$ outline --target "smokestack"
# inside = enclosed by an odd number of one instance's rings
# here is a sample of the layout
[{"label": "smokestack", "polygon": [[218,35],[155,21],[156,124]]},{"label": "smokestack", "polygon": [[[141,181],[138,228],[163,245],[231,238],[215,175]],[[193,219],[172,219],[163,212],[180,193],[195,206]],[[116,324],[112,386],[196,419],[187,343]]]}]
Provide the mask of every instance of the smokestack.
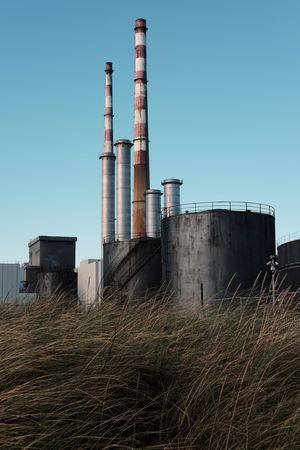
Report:
[{"label": "smokestack", "polygon": [[131,234],[131,148],[133,144],[128,140],[118,140],[115,144],[117,156],[117,227],[116,240],[123,241],[130,240]]},{"label": "smokestack", "polygon": [[156,238],[160,236],[161,226],[161,196],[162,194],[160,190],[154,189],[150,189],[145,192],[146,202],[146,233],[147,237]]},{"label": "smokestack", "polygon": [[146,46],[146,34],[147,28],[145,19],[136,19],[135,30],[135,103],[134,128],[134,188],[133,211],[133,238],[138,238],[146,235],[146,217],[145,192],[150,186],[149,166],[148,121],[147,90]]},{"label": "smokestack", "polygon": [[161,183],[164,187],[164,203],[165,217],[168,217],[174,215],[180,214],[180,187],[183,183],[183,181],[178,179],[164,179]]},{"label": "smokestack", "polygon": [[107,62],[105,70],[106,75],[105,84],[105,114],[104,151],[100,157],[102,160],[102,237],[102,243],[109,242],[113,242],[115,239],[115,161],[116,157],[113,151],[113,115],[112,92],[112,75],[113,71],[111,62]]}]

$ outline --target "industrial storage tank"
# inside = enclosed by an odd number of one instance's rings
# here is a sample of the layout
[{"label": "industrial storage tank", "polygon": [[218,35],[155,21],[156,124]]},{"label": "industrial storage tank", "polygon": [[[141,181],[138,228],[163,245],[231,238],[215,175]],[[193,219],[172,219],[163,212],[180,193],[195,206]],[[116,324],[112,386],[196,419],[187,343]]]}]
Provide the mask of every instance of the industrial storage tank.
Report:
[{"label": "industrial storage tank", "polygon": [[300,287],[300,235],[297,239],[291,240],[287,242],[282,242],[278,247],[278,285],[282,288],[287,288],[292,291],[297,291]]},{"label": "industrial storage tank", "polygon": [[261,281],[267,271],[267,263],[270,257],[275,251],[275,211],[271,206],[247,202],[212,202],[181,205],[178,215],[162,217],[162,254],[163,280],[173,288],[175,297],[179,302],[185,305],[189,304],[193,306],[207,304],[210,300],[217,299],[232,295],[237,289],[244,290],[250,289],[261,272]]}]

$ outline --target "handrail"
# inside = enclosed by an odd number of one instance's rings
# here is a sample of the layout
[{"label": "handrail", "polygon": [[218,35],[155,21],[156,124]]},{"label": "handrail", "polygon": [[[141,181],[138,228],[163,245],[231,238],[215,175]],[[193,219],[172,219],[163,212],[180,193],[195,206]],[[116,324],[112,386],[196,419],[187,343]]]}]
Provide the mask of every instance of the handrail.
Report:
[{"label": "handrail", "polygon": [[285,235],[278,239],[276,245],[277,247],[285,243],[300,239],[300,232],[298,231],[299,232],[290,233],[286,235]]},{"label": "handrail", "polygon": [[269,205],[260,203],[239,201],[212,201],[210,202],[200,202],[175,205],[171,207],[162,208],[162,218],[164,218],[175,215],[195,213],[221,209],[222,210],[232,211],[247,212],[252,212],[262,214],[266,214],[275,217],[275,208]]},{"label": "handrail", "polygon": [[138,234],[132,235],[128,240],[127,235],[123,234],[116,234],[115,233],[113,241],[110,236],[105,236],[102,241],[102,245],[109,243],[116,242],[124,242],[142,240],[150,240],[154,238],[160,238],[161,234],[160,232],[159,232],[154,235],[156,236],[151,236]]}]

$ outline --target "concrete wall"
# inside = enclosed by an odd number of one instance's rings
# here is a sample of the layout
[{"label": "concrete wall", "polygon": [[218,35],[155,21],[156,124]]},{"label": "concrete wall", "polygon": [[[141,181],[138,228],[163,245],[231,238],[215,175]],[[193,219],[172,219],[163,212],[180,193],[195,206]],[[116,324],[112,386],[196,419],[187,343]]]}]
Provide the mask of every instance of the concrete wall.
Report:
[{"label": "concrete wall", "polygon": [[78,276],[78,290],[77,290],[79,301],[87,305],[92,304],[100,300],[102,292],[102,260],[96,259],[89,259],[81,262],[77,270]]},{"label": "concrete wall", "polygon": [[0,302],[3,302],[17,298],[16,297],[19,292],[20,284],[20,265],[16,263],[17,264],[12,264],[0,263]]},{"label": "concrete wall", "polygon": [[201,305],[201,287],[203,292],[203,304],[207,303],[212,298],[222,298],[233,275],[234,279],[228,289],[228,295],[232,294],[241,283],[241,289],[247,289],[251,288],[259,272],[266,273],[266,265],[270,255],[275,253],[275,218],[269,215],[250,212],[236,212],[224,210],[214,210],[203,212],[179,215],[163,219],[162,228],[163,279],[173,287],[176,299],[182,304]]},{"label": "concrete wall", "polygon": [[64,292],[71,295],[73,294],[74,298],[75,298],[77,291],[77,274],[72,270],[55,270],[51,271],[47,269],[47,270],[39,272],[38,276],[37,293],[41,295],[52,295],[59,292]]},{"label": "concrete wall", "polygon": [[113,290],[122,288],[122,292],[127,293],[130,298],[136,298],[144,296],[147,291],[152,289],[156,289],[160,287],[162,278],[161,257],[161,240],[157,238],[146,238],[142,239],[133,239],[128,241],[108,243],[103,245],[103,287],[109,287]]},{"label": "concrete wall", "polygon": [[278,247],[278,282],[282,288],[288,288],[292,291],[297,291],[300,287],[300,238],[283,244]]}]

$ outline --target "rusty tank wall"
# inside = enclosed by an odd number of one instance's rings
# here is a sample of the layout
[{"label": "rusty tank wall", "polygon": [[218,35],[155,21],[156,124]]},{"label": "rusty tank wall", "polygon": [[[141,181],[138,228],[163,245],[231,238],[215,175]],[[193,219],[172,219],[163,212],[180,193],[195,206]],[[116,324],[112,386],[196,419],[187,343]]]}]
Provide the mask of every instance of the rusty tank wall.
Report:
[{"label": "rusty tank wall", "polygon": [[162,220],[162,245],[163,279],[170,284],[179,303],[195,306],[209,303],[210,299],[222,298],[225,294],[230,296],[240,285],[240,289],[250,289],[260,272],[266,273],[266,264],[270,256],[275,250],[275,219],[272,215],[249,212],[241,212],[225,210],[211,210],[202,212],[181,214],[176,216],[167,217]]},{"label": "rusty tank wall", "polygon": [[111,288],[108,290],[120,290],[130,298],[140,298],[144,296],[146,292],[153,289],[157,289],[161,286],[162,278],[161,253],[161,238],[144,238],[142,239],[133,239],[126,241],[118,241],[111,243],[107,243],[103,245],[103,281],[104,293],[106,288]]},{"label": "rusty tank wall", "polygon": [[278,246],[278,285],[282,288],[287,288],[293,291],[297,291],[300,287],[300,239],[295,239],[297,240],[290,241]]}]

